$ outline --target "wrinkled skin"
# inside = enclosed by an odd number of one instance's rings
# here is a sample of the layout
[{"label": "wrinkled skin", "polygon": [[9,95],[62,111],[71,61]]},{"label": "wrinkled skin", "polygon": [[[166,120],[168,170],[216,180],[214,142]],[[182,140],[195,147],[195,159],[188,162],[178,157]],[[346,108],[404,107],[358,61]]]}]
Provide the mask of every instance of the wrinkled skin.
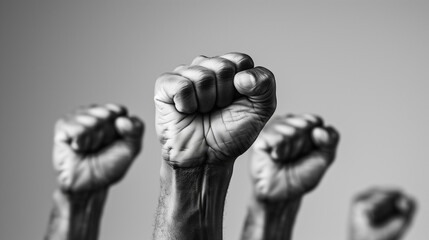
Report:
[{"label": "wrinkled skin", "polygon": [[256,197],[267,200],[289,200],[296,199],[309,192],[316,187],[335,158],[336,150],[339,139],[339,133],[332,127],[326,127],[320,117],[309,114],[297,115],[276,116],[268,123],[254,144],[252,150],[250,171]]},{"label": "wrinkled skin", "polygon": [[230,53],[217,57],[210,58],[202,56],[196,57],[190,65],[177,67],[173,72],[161,75],[157,80],[155,88],[156,120],[156,128],[162,147],[162,157],[169,164],[176,167],[195,167],[207,164],[228,164],[249,148],[276,108],[275,85],[274,75],[267,69],[262,67],[254,67],[253,61],[249,56],[239,53]]},{"label": "wrinkled skin", "polygon": [[57,121],[55,129],[54,140],[53,159],[54,167],[58,175],[58,181],[62,190],[69,192],[76,193],[92,191],[107,187],[117,182],[123,177],[133,161],[140,151],[143,131],[143,123],[136,117],[129,117],[125,108],[121,106],[113,104],[107,104],[105,105],[95,105],[87,107],[83,107]]},{"label": "wrinkled skin", "polygon": [[397,240],[401,239],[411,223],[416,209],[416,203],[414,199],[400,191],[396,189],[382,188],[372,188],[357,195],[353,201],[351,211],[349,223],[350,231],[350,240]]},{"label": "wrinkled skin", "polygon": [[275,76],[265,67],[255,67],[252,59],[247,55],[239,53],[230,53],[212,58],[201,56],[195,58],[190,65],[179,66],[171,72],[161,75],[155,83],[156,129],[162,148],[162,160],[160,173],[161,188],[154,233],[154,239],[196,239],[217,240],[222,239],[223,215],[225,198],[233,170],[233,164],[236,158],[250,147],[276,108]]}]

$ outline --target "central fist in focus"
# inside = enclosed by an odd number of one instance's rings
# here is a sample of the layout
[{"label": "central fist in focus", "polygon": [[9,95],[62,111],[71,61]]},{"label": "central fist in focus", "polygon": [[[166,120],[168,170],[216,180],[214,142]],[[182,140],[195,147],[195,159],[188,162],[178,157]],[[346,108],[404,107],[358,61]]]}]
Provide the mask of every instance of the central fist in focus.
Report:
[{"label": "central fist in focus", "polygon": [[274,75],[267,69],[263,67],[255,67],[252,59],[247,55],[239,53],[230,53],[221,56],[209,58],[202,56],[196,57],[190,65],[177,67],[173,72],[165,73],[157,79],[155,89],[156,119],[156,128],[159,139],[162,145],[162,157],[169,164],[175,167],[196,167],[205,164],[225,164],[232,163],[235,159],[249,148],[273,113],[276,107],[275,82]]}]

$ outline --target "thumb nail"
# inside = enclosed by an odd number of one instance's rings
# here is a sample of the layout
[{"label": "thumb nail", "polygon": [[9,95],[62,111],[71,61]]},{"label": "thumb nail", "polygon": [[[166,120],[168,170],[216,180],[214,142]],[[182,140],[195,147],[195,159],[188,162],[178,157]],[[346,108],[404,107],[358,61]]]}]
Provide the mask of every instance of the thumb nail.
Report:
[{"label": "thumb nail", "polygon": [[235,76],[236,80],[235,80],[237,87],[238,87],[243,90],[249,91],[250,90],[254,87],[256,82],[254,76],[248,73],[242,72],[240,73],[239,73]]}]

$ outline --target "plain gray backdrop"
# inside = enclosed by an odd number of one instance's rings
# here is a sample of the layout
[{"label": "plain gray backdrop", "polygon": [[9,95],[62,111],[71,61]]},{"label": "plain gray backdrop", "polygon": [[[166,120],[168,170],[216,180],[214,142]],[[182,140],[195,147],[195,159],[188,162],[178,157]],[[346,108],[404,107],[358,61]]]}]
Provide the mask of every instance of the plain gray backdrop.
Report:
[{"label": "plain gray backdrop", "polygon": [[[153,87],[156,76],[181,64],[188,63],[199,54],[211,56],[237,50],[251,55],[256,63],[272,70],[277,80],[278,114],[310,112],[319,114],[341,131],[342,138],[337,159],[317,189],[305,198],[295,228],[294,239],[345,239],[347,230],[346,221],[351,197],[357,192],[375,184],[401,187],[418,199],[420,208],[407,239],[425,239],[429,236],[428,187],[429,106],[428,101],[429,73],[429,1],[316,1],[312,2],[260,1],[97,1],[1,1],[0,6],[0,153],[0,240],[42,239],[46,228],[56,182],[51,164],[53,125],[57,118],[78,106],[93,103],[116,102],[128,106],[130,111],[143,118],[146,124],[143,151],[123,181],[111,189],[105,210],[100,239],[151,239],[159,185],[160,147],[154,129]],[[247,153],[236,161],[227,199],[224,222],[225,240],[239,239],[250,189],[247,167]]]}]

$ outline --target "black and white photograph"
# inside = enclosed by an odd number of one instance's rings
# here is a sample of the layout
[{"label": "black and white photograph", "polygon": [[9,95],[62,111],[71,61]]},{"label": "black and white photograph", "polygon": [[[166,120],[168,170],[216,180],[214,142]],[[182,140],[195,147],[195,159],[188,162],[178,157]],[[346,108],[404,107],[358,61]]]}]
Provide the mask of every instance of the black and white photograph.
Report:
[{"label": "black and white photograph", "polygon": [[250,0],[246,1],[146,0],[102,1],[0,0],[0,240],[42,239],[47,240],[293,240],[317,239],[328,240],[429,240],[429,147],[429,1],[366,0],[326,1]]}]

